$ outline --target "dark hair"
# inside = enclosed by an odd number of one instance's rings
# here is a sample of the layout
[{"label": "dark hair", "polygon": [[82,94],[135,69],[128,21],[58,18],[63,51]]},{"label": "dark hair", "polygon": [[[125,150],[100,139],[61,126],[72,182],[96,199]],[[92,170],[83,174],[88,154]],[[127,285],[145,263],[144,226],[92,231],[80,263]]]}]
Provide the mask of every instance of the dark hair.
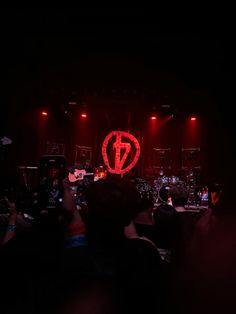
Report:
[{"label": "dark hair", "polygon": [[86,193],[86,198],[88,209],[86,221],[88,236],[105,233],[108,236],[117,232],[123,233],[124,227],[128,225],[134,217],[140,205],[140,196],[135,187],[132,183],[124,179],[111,178],[109,179],[103,179],[92,183],[89,187]]},{"label": "dark hair", "polygon": [[170,192],[170,196],[172,200],[173,206],[185,206],[187,204],[189,193],[187,189],[184,186],[178,185],[176,186],[171,187]]}]

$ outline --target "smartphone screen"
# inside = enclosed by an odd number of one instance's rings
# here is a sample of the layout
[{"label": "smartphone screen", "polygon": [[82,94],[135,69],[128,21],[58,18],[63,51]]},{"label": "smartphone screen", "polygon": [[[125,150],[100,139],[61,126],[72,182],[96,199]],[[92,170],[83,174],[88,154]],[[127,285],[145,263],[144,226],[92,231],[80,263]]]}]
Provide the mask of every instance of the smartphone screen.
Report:
[{"label": "smartphone screen", "polygon": [[66,173],[66,162],[64,156],[47,156],[49,155],[40,157],[39,174],[39,202],[40,206],[47,209],[61,207],[63,192],[62,181],[65,177]]}]

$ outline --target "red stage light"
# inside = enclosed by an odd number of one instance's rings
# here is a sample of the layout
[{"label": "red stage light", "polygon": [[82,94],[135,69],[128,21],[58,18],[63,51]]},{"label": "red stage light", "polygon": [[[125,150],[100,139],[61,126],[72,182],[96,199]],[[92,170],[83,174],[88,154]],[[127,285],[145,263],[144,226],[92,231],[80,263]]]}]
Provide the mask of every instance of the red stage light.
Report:
[{"label": "red stage light", "polygon": [[158,118],[155,116],[151,116],[151,120],[156,120]]},{"label": "red stage light", "polygon": [[191,121],[195,121],[196,119],[196,117],[191,117],[190,119]]},{"label": "red stage light", "polygon": [[81,116],[82,118],[86,118],[87,116],[87,114],[86,113],[82,113]]},{"label": "red stage light", "polygon": [[41,114],[45,116],[49,115],[48,114],[46,111],[42,111]]}]

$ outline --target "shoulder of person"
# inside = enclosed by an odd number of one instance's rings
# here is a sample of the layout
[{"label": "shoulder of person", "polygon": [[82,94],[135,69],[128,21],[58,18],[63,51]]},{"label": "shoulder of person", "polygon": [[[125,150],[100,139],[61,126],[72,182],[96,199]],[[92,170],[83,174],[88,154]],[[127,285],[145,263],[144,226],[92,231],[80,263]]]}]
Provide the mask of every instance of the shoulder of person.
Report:
[{"label": "shoulder of person", "polygon": [[141,260],[143,259],[150,262],[150,259],[161,262],[162,261],[160,255],[156,246],[154,242],[149,239],[145,237],[136,236],[128,240],[127,245],[130,252],[133,256],[133,257],[138,258]]}]

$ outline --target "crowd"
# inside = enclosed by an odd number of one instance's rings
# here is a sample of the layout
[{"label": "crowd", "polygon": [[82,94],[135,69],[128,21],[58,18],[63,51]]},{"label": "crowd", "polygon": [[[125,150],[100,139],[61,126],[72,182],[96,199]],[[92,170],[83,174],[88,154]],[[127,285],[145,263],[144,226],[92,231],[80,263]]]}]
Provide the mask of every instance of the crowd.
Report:
[{"label": "crowd", "polygon": [[[69,180],[65,177],[61,186],[62,199],[53,208],[45,208],[44,203],[39,201],[40,189],[31,193],[27,205],[27,211],[19,211],[18,204],[3,195],[2,199],[8,211],[0,215],[0,257],[1,273],[0,310],[2,314],[20,312],[27,314],[42,313],[69,314],[80,313],[169,313],[174,311],[178,313],[217,313],[228,312],[235,304],[234,297],[236,273],[235,269],[236,255],[236,235],[233,193],[234,189],[230,179],[223,185],[216,184],[209,186],[210,203],[208,209],[195,215],[192,221],[185,207],[188,197],[188,191],[181,186],[168,187],[164,186],[160,189],[157,207],[152,186],[142,178],[125,178],[111,177],[101,179],[86,186],[84,206],[78,208]],[[185,232],[186,224],[191,232]]]}]

